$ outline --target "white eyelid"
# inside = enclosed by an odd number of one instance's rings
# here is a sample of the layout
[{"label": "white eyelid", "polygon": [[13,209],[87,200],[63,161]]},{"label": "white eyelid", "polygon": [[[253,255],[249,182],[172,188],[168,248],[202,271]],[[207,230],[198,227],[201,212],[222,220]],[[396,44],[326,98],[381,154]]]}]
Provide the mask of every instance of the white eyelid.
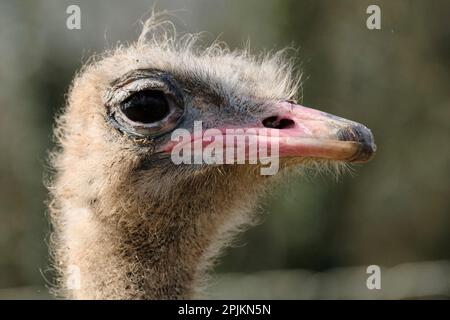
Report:
[{"label": "white eyelid", "polygon": [[132,95],[137,92],[147,90],[158,90],[162,91],[166,94],[170,94],[169,89],[165,83],[161,81],[155,79],[147,78],[140,79],[134,80],[120,87],[112,88],[110,92],[107,93],[106,98],[106,103],[111,106],[117,105],[123,102]]}]

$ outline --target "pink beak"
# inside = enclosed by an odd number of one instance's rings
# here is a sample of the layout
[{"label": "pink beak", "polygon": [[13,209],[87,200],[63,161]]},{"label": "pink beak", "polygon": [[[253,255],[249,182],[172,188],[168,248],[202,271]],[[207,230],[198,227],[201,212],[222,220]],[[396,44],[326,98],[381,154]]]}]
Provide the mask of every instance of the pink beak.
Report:
[{"label": "pink beak", "polygon": [[372,133],[368,128],[361,124],[323,112],[317,110],[286,102],[281,102],[277,106],[274,116],[267,118],[263,120],[263,127],[272,128],[278,130],[279,140],[279,152],[281,157],[308,157],[347,161],[348,162],[366,162],[372,159],[376,151],[376,147]]},{"label": "pink beak", "polygon": [[[253,143],[264,145],[269,148],[276,143],[279,157],[300,157],[336,160],[351,162],[366,162],[372,159],[376,151],[376,147],[372,133],[368,128],[358,123],[316,110],[287,102],[280,102],[275,106],[273,115],[258,122],[245,126],[239,126],[231,125],[224,128],[216,129],[212,135],[205,132],[193,137],[188,143],[194,142],[191,146],[200,145],[204,147],[220,137],[224,141],[223,150],[235,149],[234,151],[247,153],[250,148],[248,144],[244,149],[236,149],[235,144],[227,145],[228,129],[242,129],[242,133],[252,131]],[[163,152],[170,153],[176,144],[175,142],[170,142],[161,148]],[[245,157],[246,159],[256,156],[250,152]],[[234,132],[230,141],[237,136]],[[193,149],[193,154],[197,152]]]}]

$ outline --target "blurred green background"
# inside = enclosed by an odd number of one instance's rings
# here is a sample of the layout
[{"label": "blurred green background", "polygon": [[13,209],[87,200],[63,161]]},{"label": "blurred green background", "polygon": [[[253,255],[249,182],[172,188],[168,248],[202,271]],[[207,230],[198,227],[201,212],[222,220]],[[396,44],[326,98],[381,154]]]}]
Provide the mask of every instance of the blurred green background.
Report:
[{"label": "blurred green background", "polygon": [[[450,17],[450,0],[420,1],[407,0],[385,1],[348,0],[332,1],[262,1],[160,0],[155,8],[177,10],[175,20],[178,30],[184,32],[208,31],[206,37],[212,41],[218,36],[232,47],[241,47],[249,38],[254,52],[291,46],[299,49],[293,52],[303,71],[303,104],[366,124],[374,133],[378,147],[377,157],[370,164],[355,167],[354,173],[336,181],[331,177],[321,176],[290,181],[264,204],[265,222],[245,233],[233,248],[228,249],[215,275],[211,290],[211,297],[262,298],[399,298],[450,297]],[[0,0],[0,298],[49,298],[45,285],[51,278],[45,241],[49,229],[44,202],[47,196],[42,180],[46,165],[46,152],[52,145],[52,123],[54,115],[64,103],[65,94],[74,74],[89,56],[114,46],[118,41],[127,42],[135,40],[141,26],[137,23],[153,5],[153,1],[98,0],[94,1],[14,1]],[[370,291],[365,287],[366,267],[372,263],[382,266],[382,290]],[[66,9],[72,3],[81,7],[81,30],[68,30]],[[368,30],[366,9],[372,3],[381,7],[381,30]]]}]

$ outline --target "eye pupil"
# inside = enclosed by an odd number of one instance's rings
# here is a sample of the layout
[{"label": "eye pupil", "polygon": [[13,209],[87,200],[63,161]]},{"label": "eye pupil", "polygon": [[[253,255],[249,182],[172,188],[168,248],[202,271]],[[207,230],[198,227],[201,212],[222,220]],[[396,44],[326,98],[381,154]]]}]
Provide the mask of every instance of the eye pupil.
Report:
[{"label": "eye pupil", "polygon": [[169,114],[170,110],[169,104],[164,93],[160,91],[152,90],[146,90],[137,93],[132,96],[122,104],[122,112],[131,120],[135,122],[146,123],[151,123],[159,121],[165,118]]}]

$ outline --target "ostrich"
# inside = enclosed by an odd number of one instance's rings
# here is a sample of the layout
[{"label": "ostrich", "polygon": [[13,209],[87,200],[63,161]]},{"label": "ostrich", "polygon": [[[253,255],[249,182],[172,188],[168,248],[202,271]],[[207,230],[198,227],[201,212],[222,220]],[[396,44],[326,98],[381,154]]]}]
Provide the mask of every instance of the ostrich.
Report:
[{"label": "ostrich", "polygon": [[[58,275],[54,291],[58,296],[76,299],[187,299],[202,296],[207,272],[221,249],[225,247],[236,233],[252,223],[257,200],[277,181],[282,181],[285,174],[307,167],[337,169],[351,162],[366,162],[374,155],[375,147],[372,133],[363,125],[296,104],[293,99],[298,90],[299,78],[282,52],[255,57],[246,50],[230,50],[218,41],[206,47],[198,45],[198,35],[178,36],[167,21],[158,20],[154,16],[145,23],[139,39],[126,46],[121,46],[89,61],[73,80],[64,110],[58,117],[55,132],[57,146],[50,159],[55,172],[49,187],[51,198],[49,209],[53,230],[50,241],[51,253]],[[191,130],[195,120],[201,120],[205,128],[263,128],[279,134],[280,172],[272,176],[261,175],[257,169],[261,164],[175,165],[170,156],[171,133],[177,128]],[[78,285],[68,285],[75,269]]]}]

